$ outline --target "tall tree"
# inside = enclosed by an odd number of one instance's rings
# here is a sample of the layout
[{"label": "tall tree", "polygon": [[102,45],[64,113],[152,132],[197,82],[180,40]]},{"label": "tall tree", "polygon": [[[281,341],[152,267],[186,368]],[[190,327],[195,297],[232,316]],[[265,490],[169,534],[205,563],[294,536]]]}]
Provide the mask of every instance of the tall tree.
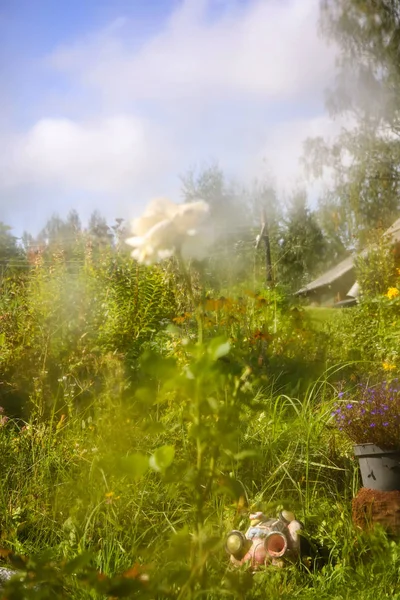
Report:
[{"label": "tall tree", "polygon": [[212,272],[213,285],[218,286],[231,285],[249,274],[249,259],[246,250],[252,249],[251,265],[253,265],[253,245],[255,234],[250,228],[254,225],[253,214],[249,195],[236,184],[228,181],[224,173],[218,164],[214,163],[200,170],[192,170],[181,177],[182,185],[182,193],[185,203],[201,198],[210,204],[210,239],[214,241],[210,246],[209,272]]},{"label": "tall tree", "polygon": [[52,260],[55,256],[62,257],[69,265],[72,270],[76,262],[83,259],[84,244],[83,235],[80,219],[77,211],[72,210],[65,219],[56,214],[51,217],[40,232],[36,241],[32,245],[32,239],[30,245],[35,253],[34,245],[36,250],[44,253],[46,260]]},{"label": "tall tree", "polygon": [[77,235],[82,231],[82,227],[81,222],[79,215],[77,211],[73,209],[69,213],[66,220],[65,224],[65,228],[69,233]]},{"label": "tall tree", "polygon": [[57,214],[53,214],[51,218],[49,218],[45,225],[40,232],[38,237],[38,241],[42,241],[49,245],[61,242],[62,233],[64,225],[64,222],[61,217]]},{"label": "tall tree", "polygon": [[16,237],[11,234],[11,227],[0,221],[0,279],[3,279],[4,276],[15,271],[20,267],[25,267],[25,256],[21,247],[18,246]]},{"label": "tall tree", "polygon": [[10,227],[2,222],[0,222],[0,259],[2,263],[7,263],[12,259],[18,257],[21,253],[18,247],[17,242],[17,238],[11,234],[11,227]]},{"label": "tall tree", "polygon": [[323,35],[338,45],[339,51],[336,84],[328,93],[327,104],[332,114],[338,114],[348,110],[361,120],[387,127],[394,133],[400,134],[400,7],[398,0],[320,0],[321,13],[320,24]]},{"label": "tall tree", "polygon": [[327,167],[333,175],[333,184],[321,200],[321,219],[332,235],[333,225],[340,242],[349,248],[363,245],[372,228],[389,226],[400,213],[400,7],[398,0],[321,0],[321,30],[328,40],[333,40],[339,49],[337,76],[335,84],[327,94],[327,108],[332,116],[340,116],[348,120],[349,125],[332,144],[320,138],[308,140],[305,145],[306,166],[313,175],[319,177]]},{"label": "tall tree", "polygon": [[108,225],[105,218],[104,218],[97,209],[91,215],[89,221],[87,230],[90,237],[100,245],[111,245],[113,240],[113,234],[111,229]]},{"label": "tall tree", "polygon": [[278,263],[281,281],[286,284],[293,290],[297,289],[315,275],[319,274],[325,266],[328,246],[314,213],[307,207],[307,195],[303,189],[295,192],[290,199],[280,246],[280,255]]},{"label": "tall tree", "polygon": [[228,181],[223,171],[216,162],[200,170],[193,169],[181,177],[183,198],[186,203],[200,198],[208,202],[211,210],[211,218],[216,226],[223,229],[233,229],[242,226],[248,226],[251,221],[251,216],[246,196],[240,188],[232,182]]},{"label": "tall tree", "polygon": [[263,235],[264,239],[257,240],[257,246],[259,253],[258,257],[266,272],[266,282],[270,284],[268,273],[270,266],[268,263],[271,261],[271,276],[272,281],[276,280],[277,269],[276,264],[279,259],[283,220],[283,204],[279,200],[275,189],[270,181],[262,181],[256,180],[251,188],[249,192],[253,214],[253,218],[258,230],[258,236]]}]

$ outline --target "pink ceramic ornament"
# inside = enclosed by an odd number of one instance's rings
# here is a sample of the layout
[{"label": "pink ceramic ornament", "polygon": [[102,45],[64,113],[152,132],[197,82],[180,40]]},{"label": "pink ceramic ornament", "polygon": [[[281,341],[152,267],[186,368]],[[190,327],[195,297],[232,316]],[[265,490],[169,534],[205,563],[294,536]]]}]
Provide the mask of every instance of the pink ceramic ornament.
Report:
[{"label": "pink ceramic ornament", "polygon": [[300,557],[300,537],[298,533],[302,528],[302,524],[296,520],[294,514],[288,511],[282,511],[278,519],[268,518],[261,512],[250,515],[250,526],[246,533],[235,530],[228,535],[226,543],[226,550],[231,556],[231,561],[236,567],[247,563],[252,570],[257,570],[270,564],[283,567],[287,559],[292,562]]}]

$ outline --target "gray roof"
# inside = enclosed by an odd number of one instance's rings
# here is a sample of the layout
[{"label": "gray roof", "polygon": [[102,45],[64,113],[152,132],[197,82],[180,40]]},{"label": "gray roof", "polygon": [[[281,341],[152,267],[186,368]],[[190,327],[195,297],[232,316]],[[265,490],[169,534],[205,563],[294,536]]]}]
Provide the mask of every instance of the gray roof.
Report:
[{"label": "gray roof", "polygon": [[[354,267],[354,260],[357,256],[349,256],[337,265],[319,277],[296,292],[295,295],[300,295],[320,288],[331,284],[342,276],[351,271]],[[390,238],[392,242],[400,242],[400,217],[384,233],[383,236]],[[366,255],[369,250],[365,249],[357,255],[359,256]],[[347,295],[350,295],[354,288],[352,288]]]},{"label": "gray roof", "polygon": [[391,237],[393,242],[397,242],[400,241],[400,218],[393,223],[393,224],[390,228],[386,230],[386,232],[382,235],[389,237]]},{"label": "gray roof", "polygon": [[339,278],[343,275],[350,271],[354,268],[354,257],[350,256],[345,259],[340,263],[319,277],[296,292],[295,295],[298,295],[329,285]]}]

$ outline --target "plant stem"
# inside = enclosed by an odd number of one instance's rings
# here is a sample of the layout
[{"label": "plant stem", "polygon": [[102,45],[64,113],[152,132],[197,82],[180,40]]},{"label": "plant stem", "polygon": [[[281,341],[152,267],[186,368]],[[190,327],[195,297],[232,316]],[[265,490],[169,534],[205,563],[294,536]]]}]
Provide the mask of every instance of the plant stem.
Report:
[{"label": "plant stem", "polygon": [[196,301],[194,295],[190,273],[179,251],[176,254],[177,260],[185,281],[189,297],[191,301],[194,308],[198,329],[198,343],[201,347],[203,340],[203,323],[201,311],[201,306],[196,306]]},{"label": "plant stem", "polygon": [[[203,550],[204,502],[206,493],[202,485],[202,479],[204,472],[204,464],[203,443],[200,435],[196,434],[196,462],[197,478],[195,528],[196,532],[195,545],[192,549],[190,561],[191,563],[191,575],[189,579],[183,587],[178,598],[188,597],[186,598],[192,598],[194,594],[196,579],[201,581],[204,586],[205,567],[205,559]],[[197,344],[201,348],[203,341],[203,326],[202,307],[196,303],[194,294],[190,272],[180,253],[176,252],[176,257],[186,285],[187,292],[194,309],[198,329]],[[199,430],[202,422],[201,405],[201,391],[197,387],[195,402],[193,420],[195,427]],[[208,485],[205,489],[208,491]]]}]

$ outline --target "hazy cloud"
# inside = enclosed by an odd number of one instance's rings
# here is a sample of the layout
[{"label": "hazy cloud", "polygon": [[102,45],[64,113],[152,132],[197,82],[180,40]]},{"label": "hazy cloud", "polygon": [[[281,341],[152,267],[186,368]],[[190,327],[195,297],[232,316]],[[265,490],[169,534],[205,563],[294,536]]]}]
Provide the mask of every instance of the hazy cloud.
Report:
[{"label": "hazy cloud", "polygon": [[172,156],[160,131],[153,128],[151,124],[131,116],[119,116],[79,123],[68,119],[43,119],[37,122],[30,131],[12,141],[8,161],[8,169],[2,181],[10,186],[20,183],[42,183],[46,185],[57,182],[64,188],[70,187],[83,189],[92,192],[105,192],[111,193],[133,188],[137,179],[151,177],[155,165],[164,175]]},{"label": "hazy cloud", "polygon": [[49,63],[56,69],[74,78],[79,77],[82,84],[94,89],[115,106],[128,100],[193,101],[199,96],[204,100],[226,98],[236,95],[242,98],[274,100],[295,100],[314,93],[320,94],[332,75],[333,61],[332,50],[323,43],[317,34],[318,0],[270,0],[254,1],[222,11],[217,21],[207,18],[207,10],[213,2],[186,2],[173,14],[163,30],[140,46],[132,45],[129,21],[119,20],[103,31],[77,43],[71,47],[60,47],[49,59]]},{"label": "hazy cloud", "polygon": [[[98,195],[100,210],[105,197],[117,195],[125,206],[147,202],[142,194],[163,195],[175,187],[170,182],[194,162],[216,157],[222,165],[239,177],[251,175],[264,156],[282,186],[299,177],[298,159],[305,136],[324,133],[338,127],[322,114],[323,91],[331,80],[334,68],[333,49],[327,47],[317,34],[318,0],[255,0],[244,3],[207,0],[188,0],[179,5],[161,30],[144,40],[135,37],[135,23],[128,19],[119,19],[103,30],[56,49],[44,62],[47,69],[63,79],[63,89],[55,105],[55,90],[49,90],[54,106],[63,107],[63,118],[53,116],[46,101],[38,110],[38,120],[28,129],[2,138],[7,151],[0,155],[0,188],[11,190],[18,204],[18,187],[25,189],[20,201],[27,208],[26,189],[31,185],[37,190],[49,188]],[[81,115],[77,115],[76,101],[70,115],[63,95],[72,100],[79,96]]]}]

